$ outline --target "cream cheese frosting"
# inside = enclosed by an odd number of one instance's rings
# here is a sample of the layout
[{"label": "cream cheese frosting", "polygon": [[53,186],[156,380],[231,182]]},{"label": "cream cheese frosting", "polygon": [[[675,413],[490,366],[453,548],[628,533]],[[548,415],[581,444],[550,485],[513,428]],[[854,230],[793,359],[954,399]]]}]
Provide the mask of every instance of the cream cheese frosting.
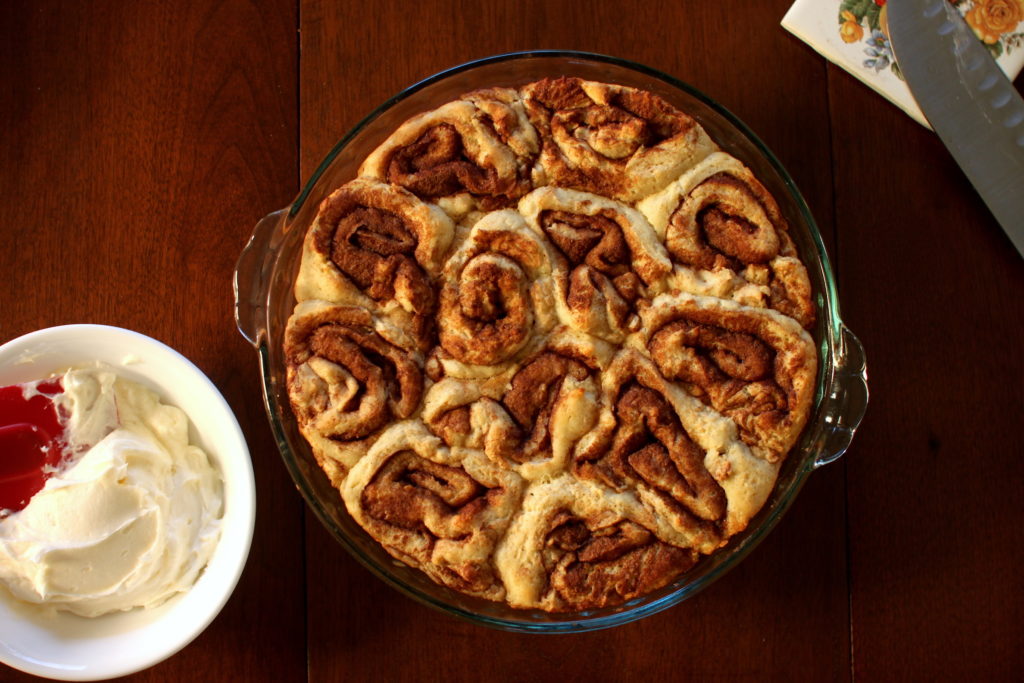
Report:
[{"label": "cream cheese frosting", "polygon": [[66,467],[52,476],[24,509],[0,519],[0,577],[16,598],[89,617],[140,607],[153,607],[191,587],[207,564],[220,537],[223,512],[223,481],[204,450],[190,443],[188,418],[181,409],[162,403],[154,392],[103,367],[68,371],[62,378],[64,393],[54,400],[67,419],[66,443],[74,455]]}]

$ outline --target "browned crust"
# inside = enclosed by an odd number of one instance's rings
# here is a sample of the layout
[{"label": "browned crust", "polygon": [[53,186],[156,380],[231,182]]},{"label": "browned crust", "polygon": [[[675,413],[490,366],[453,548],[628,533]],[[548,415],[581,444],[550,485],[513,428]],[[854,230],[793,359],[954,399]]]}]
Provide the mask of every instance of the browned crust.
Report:
[{"label": "browned crust", "polygon": [[697,125],[693,119],[655,94],[626,87],[600,84],[605,101],[596,101],[585,89],[585,81],[577,78],[563,77],[541,80],[523,88],[524,101],[530,120],[541,134],[542,146],[541,162],[549,184],[622,199],[634,199],[632,190],[637,180],[628,174],[627,165],[633,160],[657,149],[685,139]]},{"label": "browned crust", "polygon": [[664,377],[682,384],[692,394],[735,422],[745,443],[762,448],[769,460],[781,460],[795,443],[810,414],[816,377],[816,354],[810,338],[792,321],[765,310],[723,305],[713,298],[679,297],[665,302],[647,315],[648,351]]}]

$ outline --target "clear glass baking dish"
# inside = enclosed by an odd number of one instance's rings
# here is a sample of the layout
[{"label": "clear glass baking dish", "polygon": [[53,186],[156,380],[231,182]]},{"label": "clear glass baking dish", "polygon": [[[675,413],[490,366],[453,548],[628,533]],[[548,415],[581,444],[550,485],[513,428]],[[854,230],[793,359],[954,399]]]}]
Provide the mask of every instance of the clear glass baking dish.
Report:
[{"label": "clear glass baking dish", "polygon": [[[844,454],[865,411],[868,397],[864,348],[840,319],[835,282],[821,237],[801,195],[775,156],[740,120],[706,96],[685,83],[641,65],[602,55],[561,51],[536,51],[495,56],[454,67],[405,89],[372,111],[331,150],[291,205],[260,220],[238,260],[234,281],[237,327],[258,351],[266,411],[285,465],[306,502],[337,541],[374,574],[402,592],[424,604],[472,622],[506,630],[532,632],[580,632],[623,624],[659,612],[693,595],[724,574],[750,552],[778,522],[811,472]],[[621,84],[653,91],[698,120],[721,147],[745,163],[777,198],[811,278],[818,314],[813,336],[821,353],[814,409],[804,433],[783,466],[772,496],[746,529],[721,550],[704,559],[671,586],[616,607],[571,614],[556,614],[518,609],[467,596],[436,584],[418,571],[397,562],[350,518],[340,497],[319,468],[292,415],[288,401],[282,343],[286,322],[294,306],[293,290],[303,239],[323,197],[355,176],[360,162],[406,119],[480,87],[522,85],[542,77],[563,75]]]}]

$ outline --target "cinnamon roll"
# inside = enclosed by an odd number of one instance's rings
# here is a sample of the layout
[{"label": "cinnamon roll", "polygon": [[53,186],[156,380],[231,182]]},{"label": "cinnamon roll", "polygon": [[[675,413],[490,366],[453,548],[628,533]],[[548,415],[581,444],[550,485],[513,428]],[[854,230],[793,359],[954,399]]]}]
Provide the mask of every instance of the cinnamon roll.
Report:
[{"label": "cinnamon roll", "polygon": [[400,335],[387,321],[376,320],[364,309],[308,300],[297,305],[287,324],[284,345],[289,399],[301,433],[311,445],[318,462],[335,485],[339,484],[348,471],[392,421],[409,417],[419,408],[424,386],[417,351],[395,344]]},{"label": "cinnamon roll", "polygon": [[600,370],[608,364],[614,349],[603,342],[562,329],[551,336],[542,349],[523,361],[517,370],[484,381],[446,378],[433,385],[425,396],[422,419],[448,446],[467,446],[484,450],[489,457],[531,481],[563,472],[577,440],[591,429],[596,418]]},{"label": "cinnamon roll", "polygon": [[371,308],[393,316],[413,334],[422,350],[428,349],[433,340],[433,315],[436,307],[434,281],[439,275],[454,234],[454,227],[450,218],[435,206],[427,204],[400,188],[359,177],[336,190],[322,202],[317,216],[304,241],[302,260],[294,291],[298,301],[316,299]]},{"label": "cinnamon roll", "polygon": [[632,202],[660,189],[717,147],[696,121],[653,93],[623,86],[563,77],[538,81],[522,88],[526,110],[530,120],[540,133],[542,149],[534,180],[536,186],[548,184],[591,192],[626,202]]},{"label": "cinnamon roll", "polygon": [[657,523],[628,495],[604,493],[566,475],[531,487],[522,508],[495,554],[495,563],[507,590],[507,600],[513,607],[538,608],[553,612],[572,612],[617,605],[668,585],[693,566],[698,556],[693,550],[672,545],[661,540],[656,533]]},{"label": "cinnamon roll", "polygon": [[503,535],[510,519],[519,506],[523,487],[518,476],[494,464],[477,450],[447,448],[420,423],[409,421],[395,424],[386,431],[363,458],[353,467],[340,490],[347,509],[354,519],[394,557],[423,571],[435,581],[459,591],[493,600],[504,600],[505,589],[495,572],[492,559],[495,544]]},{"label": "cinnamon roll", "polygon": [[440,348],[449,356],[462,364],[496,366],[516,358],[553,325],[555,319],[552,302],[551,255],[545,243],[529,231],[520,215],[510,210],[490,213],[476,224],[458,250],[451,255],[442,274],[438,319]]},{"label": "cinnamon roll", "polygon": [[460,99],[414,117],[402,125],[362,163],[359,174],[405,188],[420,198],[439,204],[457,216],[467,213],[470,207],[487,211],[510,206],[532,188],[531,168],[539,149],[537,134],[527,118],[518,91],[505,88],[492,88],[467,94]]},{"label": "cinnamon roll", "polygon": [[638,301],[659,291],[672,268],[666,252],[650,225],[639,212],[619,202],[588,193],[551,187],[541,187],[520,200],[518,209],[537,234],[544,236],[559,256],[559,270],[555,278],[558,308],[562,321],[581,331],[615,342],[620,342],[639,327],[636,305]]},{"label": "cinnamon roll", "polygon": [[817,364],[813,340],[796,321],[769,310],[744,307],[730,301],[681,294],[656,298],[644,315],[648,351],[663,376],[682,385],[688,392],[735,422],[741,438],[759,455],[770,461],[778,461],[790,450],[805,425],[812,406]]},{"label": "cinnamon roll", "polygon": [[718,547],[731,529],[742,528],[747,520],[737,518],[735,510],[729,510],[728,497],[721,481],[730,478],[737,463],[747,469],[744,461],[752,458],[735,438],[735,432],[723,428],[722,419],[695,409],[697,403],[664,380],[651,360],[633,350],[627,349],[620,352],[603,376],[602,409],[596,428],[582,439],[574,454],[573,471],[576,476],[616,491],[632,491],[662,518],[668,520],[675,531],[673,540],[679,545],[708,553]]},{"label": "cinnamon roll", "polygon": [[703,160],[662,191],[639,202],[638,206],[662,238],[676,267],[673,282],[674,288],[692,293],[730,298],[748,305],[774,308],[809,328],[815,319],[810,283],[806,269],[799,259],[785,220],[775,200],[747,167],[727,153],[716,152]]}]

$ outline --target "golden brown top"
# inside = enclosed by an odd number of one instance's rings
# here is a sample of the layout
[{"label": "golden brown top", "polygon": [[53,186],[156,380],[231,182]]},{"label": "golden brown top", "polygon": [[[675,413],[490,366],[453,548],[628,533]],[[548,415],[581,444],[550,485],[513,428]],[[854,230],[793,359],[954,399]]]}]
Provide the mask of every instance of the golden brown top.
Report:
[{"label": "golden brown top", "polygon": [[536,133],[527,120],[518,93],[507,89],[490,89],[468,94],[461,99],[411,119],[400,127],[390,138],[367,158],[360,170],[360,175],[402,187],[431,202],[466,192],[483,210],[492,210],[510,205],[530,189],[530,170],[538,150]]},{"label": "golden brown top", "polygon": [[766,309],[747,310],[727,303],[712,305],[692,295],[658,298],[645,313],[648,352],[664,378],[674,381],[737,425],[741,439],[768,460],[781,460],[794,444],[806,421],[814,387],[816,366],[814,347],[796,321]]},{"label": "golden brown top", "polygon": [[695,121],[659,96],[632,88],[563,77],[541,80],[522,89],[526,110],[530,120],[540,133],[542,144],[540,163],[547,184],[586,191],[625,201],[634,201],[646,195],[680,173],[694,157],[700,158],[714,145]]},{"label": "golden brown top", "polygon": [[405,122],[362,163],[359,176],[326,197],[306,237],[295,289],[298,302],[284,337],[290,401],[301,432],[358,524],[391,555],[451,589],[518,607],[568,612],[609,607],[665,589],[745,527],[769,497],[781,464],[809,419],[817,367],[816,349],[807,331],[816,319],[810,283],[781,207],[748,167],[716,147],[696,121],[661,97],[629,87],[558,77],[521,87],[478,90]]},{"label": "golden brown top", "polygon": [[475,365],[494,365],[515,357],[534,337],[535,332],[548,328],[553,317],[546,310],[550,305],[548,292],[552,256],[545,244],[526,229],[520,216],[510,211],[492,213],[479,221],[459,248],[448,261],[440,282],[439,343],[442,349],[460,362]]},{"label": "golden brown top", "polygon": [[788,231],[788,225],[776,201],[749,169],[728,154],[717,152],[709,155],[661,191],[642,200],[638,206],[664,241],[675,268],[673,287],[693,293],[720,296],[756,306],[765,306],[781,311],[810,329],[815,319],[809,279]]}]

